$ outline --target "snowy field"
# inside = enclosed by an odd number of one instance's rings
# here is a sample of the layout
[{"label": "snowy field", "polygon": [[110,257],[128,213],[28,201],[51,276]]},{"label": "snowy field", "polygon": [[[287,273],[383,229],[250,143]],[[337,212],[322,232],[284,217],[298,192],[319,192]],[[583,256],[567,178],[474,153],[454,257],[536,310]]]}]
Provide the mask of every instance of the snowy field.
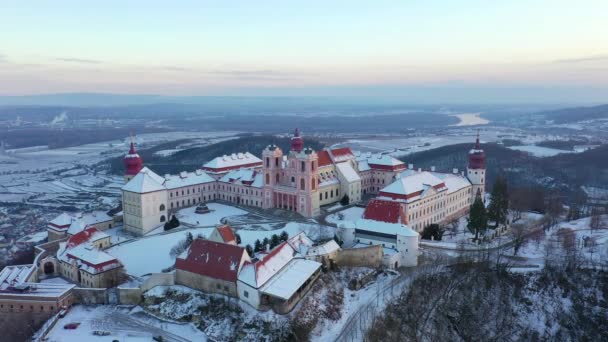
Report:
[{"label": "snowy field", "polygon": [[521,152],[526,152],[536,157],[549,157],[564,153],[576,153],[573,151],[563,150],[545,147],[533,145],[523,145],[521,146],[510,146],[507,148],[514,150],[523,151]]},{"label": "snowy field", "polygon": [[[94,207],[109,208],[117,205],[123,180],[122,176],[111,176],[94,170],[93,166],[109,158],[124,155],[128,150],[129,138],[121,139],[58,149],[49,149],[44,147],[7,150],[5,154],[0,154],[0,201],[13,202],[27,201],[41,206],[54,207],[65,205],[75,206],[83,210],[87,209],[87,205]],[[139,148],[148,148],[163,143],[180,139],[193,139],[187,146],[203,146],[222,141],[233,139],[238,132],[172,132],[168,133],[139,134],[135,139]]]},{"label": "snowy field", "polygon": [[[64,318],[60,318],[52,329],[47,335],[49,341],[73,342],[94,341],[152,341],[153,337],[162,336],[165,341],[176,341],[180,342],[193,341],[207,341],[206,336],[191,323],[181,323],[162,320],[144,312],[140,307],[129,308],[108,305],[100,306],[89,306],[77,305],[72,307],[70,311]],[[80,323],[77,329],[71,330],[64,329],[63,326],[70,323]],[[107,336],[94,336],[93,331],[106,331],[111,333]]]},{"label": "snowy field", "polygon": [[490,121],[486,119],[480,117],[481,113],[464,113],[462,114],[454,114],[449,116],[453,116],[456,117],[461,121],[457,124],[451,126],[469,126],[482,125],[486,125],[490,123]]}]

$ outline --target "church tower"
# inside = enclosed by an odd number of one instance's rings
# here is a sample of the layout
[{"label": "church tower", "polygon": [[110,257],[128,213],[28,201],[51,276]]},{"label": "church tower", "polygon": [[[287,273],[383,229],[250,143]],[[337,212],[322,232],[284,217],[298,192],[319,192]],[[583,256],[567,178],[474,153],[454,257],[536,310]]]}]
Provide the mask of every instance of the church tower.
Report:
[{"label": "church tower", "polygon": [[274,201],[274,187],[281,183],[281,175],[283,159],[283,152],[277,145],[269,145],[262,151],[264,182],[264,191],[263,208],[272,208],[275,206]]},{"label": "church tower", "polygon": [[128,154],[124,157],[123,161],[125,166],[125,171],[124,178],[125,184],[129,182],[133,177],[139,173],[143,166],[143,160],[136,151],[132,134],[131,136],[130,149]]},{"label": "church tower", "polygon": [[478,130],[476,141],[474,148],[469,151],[467,171],[467,177],[472,184],[472,193],[471,204],[477,196],[481,196],[484,201],[486,172],[486,158],[484,150],[482,150],[480,144],[479,132]]}]

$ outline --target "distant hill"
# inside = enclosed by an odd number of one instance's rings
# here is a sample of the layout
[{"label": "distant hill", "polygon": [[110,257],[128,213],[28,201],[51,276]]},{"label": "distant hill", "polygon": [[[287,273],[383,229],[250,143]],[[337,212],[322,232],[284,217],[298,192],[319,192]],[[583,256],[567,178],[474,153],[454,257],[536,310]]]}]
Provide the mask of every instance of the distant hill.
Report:
[{"label": "distant hill", "polygon": [[[159,145],[153,148],[140,150],[138,152],[144,161],[144,165],[161,175],[168,173],[173,174],[183,171],[192,171],[200,167],[209,160],[219,156],[242,152],[249,152],[260,157],[264,148],[270,144],[274,144],[278,146],[285,152],[289,150],[290,142],[290,138],[286,137],[281,138],[269,135],[264,135],[260,136],[245,136],[235,139],[221,142],[202,147],[189,148],[166,157],[155,154],[155,152],[166,149],[173,149],[189,140],[182,140],[174,141]],[[101,166],[109,167],[111,173],[119,175],[123,175],[124,169],[122,156],[105,161]],[[318,150],[322,149],[325,145],[311,138],[306,138],[305,142],[305,146]]]},{"label": "distant hill", "polygon": [[[580,153],[562,154],[551,157],[541,158],[532,156],[524,152],[512,150],[498,144],[483,144],[487,157],[487,189],[490,189],[498,174],[504,174],[511,185],[520,186],[531,186],[540,185],[546,188],[560,189],[567,194],[572,194],[580,191],[579,187],[585,185],[605,187],[608,181],[608,145],[603,145],[595,149]],[[416,153],[400,159],[407,163],[413,163],[415,168],[421,167],[427,169],[433,166],[442,171],[451,171],[454,167],[462,171],[466,169],[468,149],[472,148],[470,144],[458,144]]]},{"label": "distant hill", "polygon": [[578,107],[555,110],[541,112],[537,114],[548,120],[553,120],[555,123],[559,124],[575,122],[598,119],[608,119],[608,105],[599,105],[601,106],[585,107]]}]

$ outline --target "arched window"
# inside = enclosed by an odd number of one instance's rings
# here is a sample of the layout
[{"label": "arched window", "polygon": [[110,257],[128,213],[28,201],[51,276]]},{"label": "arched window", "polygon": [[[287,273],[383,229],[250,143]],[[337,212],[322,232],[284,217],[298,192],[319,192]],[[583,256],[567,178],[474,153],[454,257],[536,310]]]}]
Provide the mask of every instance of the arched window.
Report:
[{"label": "arched window", "polygon": [[291,179],[291,183],[295,183],[295,177],[292,176]]},{"label": "arched window", "polygon": [[279,184],[279,175],[277,172],[275,179],[275,184]]},{"label": "arched window", "polygon": [[166,220],[166,218],[163,214],[160,218],[160,222],[165,222]]},{"label": "arched window", "polygon": [[313,178],[312,181],[312,190],[315,190],[316,184],[316,179]]},{"label": "arched window", "polygon": [[164,211],[165,209],[165,205],[163,204],[161,204],[159,208],[159,211]]},{"label": "arched window", "polygon": [[300,185],[301,190],[305,190],[305,182],[304,178],[301,178]]},{"label": "arched window", "polygon": [[269,185],[270,183],[270,175],[268,174],[266,174],[266,184]]}]

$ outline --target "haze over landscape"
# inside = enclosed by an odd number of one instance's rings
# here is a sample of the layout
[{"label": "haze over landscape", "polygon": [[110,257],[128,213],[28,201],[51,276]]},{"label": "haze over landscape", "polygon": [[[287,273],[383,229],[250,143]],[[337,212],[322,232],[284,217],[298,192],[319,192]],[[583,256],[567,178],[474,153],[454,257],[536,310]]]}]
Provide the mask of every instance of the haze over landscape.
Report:
[{"label": "haze over landscape", "polygon": [[109,1],[86,3],[62,0],[50,2],[3,1],[0,6],[0,339],[4,341],[482,341],[604,341],[608,335],[608,46],[607,0],[452,1],[179,1]]}]

